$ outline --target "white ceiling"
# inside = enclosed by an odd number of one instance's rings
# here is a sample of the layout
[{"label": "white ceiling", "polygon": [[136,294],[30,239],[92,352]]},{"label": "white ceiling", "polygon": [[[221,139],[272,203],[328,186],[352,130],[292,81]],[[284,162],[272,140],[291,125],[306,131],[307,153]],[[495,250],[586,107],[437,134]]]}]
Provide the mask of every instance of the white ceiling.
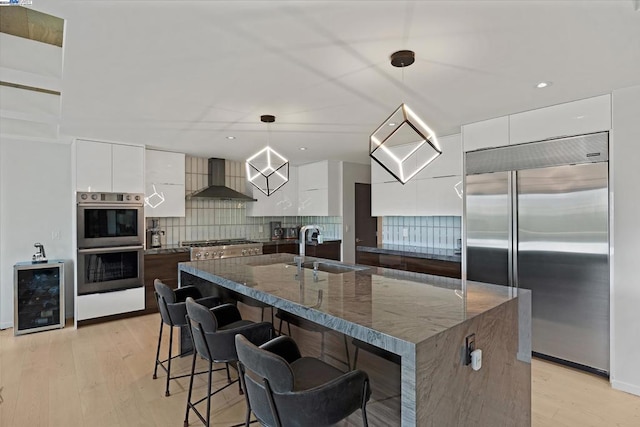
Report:
[{"label": "white ceiling", "polygon": [[[34,8],[65,18],[61,132],[73,136],[144,144],[198,156],[244,160],[268,142],[295,165],[325,158],[368,163],[368,136],[404,101],[440,135],[459,133],[461,124],[610,92],[614,89],[640,84],[640,14],[636,0],[604,1],[240,1],[50,1],[34,3]],[[416,51],[416,64],[402,70],[389,65],[389,54],[402,48]],[[268,126],[259,121],[260,114],[275,114],[277,122]],[[546,79],[554,83],[545,90],[535,89],[535,84]]]}]

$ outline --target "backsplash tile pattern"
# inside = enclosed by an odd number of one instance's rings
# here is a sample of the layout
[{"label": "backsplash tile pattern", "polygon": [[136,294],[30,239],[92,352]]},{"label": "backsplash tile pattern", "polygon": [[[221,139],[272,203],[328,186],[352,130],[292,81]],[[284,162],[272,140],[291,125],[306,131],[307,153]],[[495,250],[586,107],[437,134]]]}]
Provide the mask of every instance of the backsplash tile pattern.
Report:
[{"label": "backsplash tile pattern", "polygon": [[457,216],[428,216],[418,217],[391,216],[384,217],[382,222],[383,244],[406,245],[439,249],[457,249],[458,239],[461,239],[462,230],[461,217]]},{"label": "backsplash tile pattern", "polygon": [[[186,200],[185,217],[158,218],[158,227],[166,233],[162,238],[162,246],[177,245],[182,241],[197,240],[208,240],[242,238],[255,239],[266,239],[270,238],[269,221],[281,221],[283,227],[307,224],[316,224],[322,226],[322,231],[326,238],[341,238],[342,224],[342,217],[246,217],[246,203],[254,203],[225,200],[212,200],[195,198]],[[187,195],[203,188],[208,184],[208,158],[186,156],[185,173],[185,189]],[[225,160],[225,184],[234,190],[250,195],[249,185],[246,178],[244,162]],[[153,218],[147,218],[147,226],[149,227]]]}]

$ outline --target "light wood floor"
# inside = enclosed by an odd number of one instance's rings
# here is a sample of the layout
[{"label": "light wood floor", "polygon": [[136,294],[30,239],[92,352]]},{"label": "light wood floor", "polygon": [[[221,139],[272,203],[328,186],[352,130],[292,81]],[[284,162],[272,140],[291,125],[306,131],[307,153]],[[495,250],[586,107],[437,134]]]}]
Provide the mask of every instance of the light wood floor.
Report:
[{"label": "light wood floor", "polygon": [[[182,426],[188,380],[172,381],[170,397],[164,397],[164,373],[156,380],[151,379],[159,319],[157,314],[72,329],[73,327],[14,337],[12,329],[0,331],[0,427],[44,426]],[[544,362],[535,360],[532,368],[533,385],[533,427],[596,426],[640,427],[640,397],[613,390],[605,379]],[[236,387],[231,387],[213,400],[212,418],[216,426],[228,425],[243,421],[245,404]],[[370,410],[397,412],[397,398],[392,391],[386,394],[376,390]],[[373,355],[370,361],[362,352],[359,364],[364,370],[377,369]],[[189,372],[190,357],[176,362],[176,371]],[[197,392],[203,395],[205,382],[204,378],[196,380]],[[398,385],[379,383],[373,387],[393,389]],[[344,425],[359,425],[358,414]],[[374,418],[370,425],[388,425]],[[202,425],[192,415],[190,425]],[[224,376],[218,376],[218,384],[224,384]]]}]

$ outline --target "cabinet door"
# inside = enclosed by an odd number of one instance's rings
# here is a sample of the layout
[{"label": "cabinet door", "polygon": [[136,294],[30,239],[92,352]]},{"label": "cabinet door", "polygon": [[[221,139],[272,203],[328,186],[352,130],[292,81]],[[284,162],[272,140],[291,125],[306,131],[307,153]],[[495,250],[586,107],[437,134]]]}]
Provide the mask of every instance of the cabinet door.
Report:
[{"label": "cabinet door", "polygon": [[442,154],[420,172],[412,179],[418,179],[457,175],[462,175],[462,143],[461,134],[450,135],[438,139],[442,150]]},{"label": "cabinet door", "polygon": [[77,296],[76,300],[77,318],[78,321],[118,314],[136,311],[145,309],[145,290],[142,285],[141,287],[120,291],[92,294]]},{"label": "cabinet door", "polygon": [[112,192],[144,193],[144,147],[140,146],[132,146],[128,145],[112,144]]},{"label": "cabinet door", "polygon": [[146,217],[185,217],[185,185],[159,184],[154,184],[147,183],[145,190],[145,204],[144,208]]},{"label": "cabinet door", "polygon": [[509,116],[505,116],[497,118],[469,124],[462,126],[462,134],[464,151],[471,151],[479,149],[495,147],[500,147],[509,145]]},{"label": "cabinet door", "polygon": [[323,189],[328,188],[328,161],[324,161],[318,162],[298,166],[299,178],[298,190],[302,192],[315,189]]},{"label": "cabinet door", "polygon": [[329,215],[328,204],[329,195],[328,194],[328,189],[313,189],[299,192],[298,209],[298,214],[302,216],[325,216]]},{"label": "cabinet door", "polygon": [[398,181],[372,184],[372,216],[416,216],[416,181],[412,180],[403,185]]},{"label": "cabinet door", "polygon": [[153,150],[145,150],[145,183],[185,185],[185,154]]},{"label": "cabinet door", "polygon": [[462,180],[461,176],[429,178],[416,181],[417,189],[416,215],[423,216],[462,216],[462,199],[458,194],[455,187]]},{"label": "cabinet door", "polygon": [[538,141],[557,137],[577,135],[607,130],[611,129],[611,104],[610,95],[601,96],[557,105],[516,114],[510,116],[510,143],[514,144]]},{"label": "cabinet door", "polygon": [[78,140],[75,145],[76,151],[76,190],[88,192],[112,192],[112,155],[111,144],[92,141]]}]

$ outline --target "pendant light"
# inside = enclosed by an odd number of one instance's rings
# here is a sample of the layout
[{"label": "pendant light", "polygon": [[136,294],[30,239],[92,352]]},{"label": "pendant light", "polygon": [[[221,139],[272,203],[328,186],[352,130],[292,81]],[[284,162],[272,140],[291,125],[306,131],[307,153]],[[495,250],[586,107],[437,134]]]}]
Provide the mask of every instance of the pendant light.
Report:
[{"label": "pendant light", "polygon": [[[249,182],[261,191],[267,196],[269,196],[279,189],[289,180],[289,162],[269,146],[269,128],[268,130],[268,142],[267,146],[246,160],[246,169]],[[261,115],[261,122],[269,124],[275,122],[275,116],[271,115]]]},{"label": "pendant light", "polygon": [[[406,104],[402,103],[373,133],[370,137],[369,150],[369,155],[395,178],[400,182],[404,184],[434,160],[442,154],[436,135]],[[393,53],[390,57],[392,66],[402,68],[413,64],[415,60],[415,52],[408,50],[404,50]]]}]

